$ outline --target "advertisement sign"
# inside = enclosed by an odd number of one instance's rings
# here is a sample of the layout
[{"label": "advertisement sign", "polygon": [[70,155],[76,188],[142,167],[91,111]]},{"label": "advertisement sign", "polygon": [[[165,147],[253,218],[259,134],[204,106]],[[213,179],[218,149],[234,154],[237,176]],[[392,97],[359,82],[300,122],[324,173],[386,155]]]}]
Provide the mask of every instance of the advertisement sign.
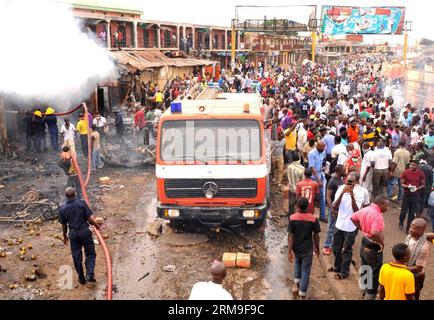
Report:
[{"label": "advertisement sign", "polygon": [[405,9],[404,7],[353,7],[331,6],[322,6],[322,33],[330,35],[361,34],[386,34],[390,35],[395,34],[402,34],[403,32]]}]

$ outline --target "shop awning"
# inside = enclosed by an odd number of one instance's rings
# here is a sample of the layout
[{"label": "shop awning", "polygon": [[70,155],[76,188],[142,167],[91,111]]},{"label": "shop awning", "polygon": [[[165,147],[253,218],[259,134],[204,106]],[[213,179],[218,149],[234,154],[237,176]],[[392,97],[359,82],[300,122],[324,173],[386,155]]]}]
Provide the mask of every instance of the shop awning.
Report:
[{"label": "shop awning", "polygon": [[143,51],[145,50],[119,50],[115,51],[110,51],[111,56],[115,62],[132,73],[151,68],[158,68],[167,66],[176,67],[187,67],[211,65],[219,63],[218,61],[187,58],[170,58],[157,50]]}]

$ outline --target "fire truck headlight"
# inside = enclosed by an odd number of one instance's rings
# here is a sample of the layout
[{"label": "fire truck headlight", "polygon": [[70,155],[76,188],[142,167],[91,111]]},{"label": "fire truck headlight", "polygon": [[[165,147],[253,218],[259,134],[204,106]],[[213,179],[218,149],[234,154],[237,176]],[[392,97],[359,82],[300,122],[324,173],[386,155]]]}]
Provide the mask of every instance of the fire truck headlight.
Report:
[{"label": "fire truck headlight", "polygon": [[179,217],[180,213],[180,211],[176,209],[169,209],[168,212],[168,216],[172,218],[174,218]]},{"label": "fire truck headlight", "polygon": [[251,218],[255,217],[255,210],[244,210],[243,213],[243,217],[247,218]]}]

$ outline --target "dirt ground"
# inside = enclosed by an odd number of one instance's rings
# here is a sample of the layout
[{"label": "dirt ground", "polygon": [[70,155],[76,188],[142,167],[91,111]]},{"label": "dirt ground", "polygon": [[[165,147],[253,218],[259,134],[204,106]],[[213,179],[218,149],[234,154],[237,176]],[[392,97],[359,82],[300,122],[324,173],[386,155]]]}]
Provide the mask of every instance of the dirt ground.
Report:
[{"label": "dirt ground", "polygon": [[[136,169],[114,168],[104,168],[92,177],[89,189],[94,214],[105,219],[101,232],[107,237],[106,241],[111,254],[113,269],[113,299],[187,299],[195,282],[209,280],[209,267],[215,259],[221,260],[224,252],[243,252],[252,254],[252,266],[248,269],[234,268],[229,270],[223,286],[237,299],[293,299],[290,290],[293,270],[287,259],[286,235],[287,219],[282,211],[281,196],[277,196],[267,217],[267,222],[263,228],[212,232],[204,230],[188,230],[182,233],[176,232],[163,221],[157,220],[155,178],[153,167]],[[8,271],[0,273],[0,299],[105,299],[107,277],[104,257],[100,246],[96,245],[97,254],[96,283],[75,287],[76,277],[69,248],[61,239],[61,225],[56,221],[42,221],[34,223],[0,223],[0,252],[6,252],[6,257],[0,259],[0,265]],[[44,197],[63,202],[62,194],[66,181],[64,174],[57,166],[57,155],[53,153],[40,157],[35,168],[29,166],[29,159],[13,159],[12,167],[22,167],[25,173],[0,182],[4,186],[0,191],[0,199],[18,202],[29,189],[37,189]],[[317,258],[315,258],[308,295],[310,299],[335,299]],[[155,221],[162,221],[162,235],[155,237],[147,233],[147,227]],[[100,186],[97,179],[103,176],[110,176],[112,185]],[[36,273],[36,281],[29,281],[24,278]],[[20,259],[20,248],[30,245],[25,252]],[[14,212],[0,212],[0,216],[13,216]],[[163,267],[174,266],[172,272],[164,271]],[[74,282],[68,277],[71,273]],[[45,168],[49,166],[49,175]]]}]

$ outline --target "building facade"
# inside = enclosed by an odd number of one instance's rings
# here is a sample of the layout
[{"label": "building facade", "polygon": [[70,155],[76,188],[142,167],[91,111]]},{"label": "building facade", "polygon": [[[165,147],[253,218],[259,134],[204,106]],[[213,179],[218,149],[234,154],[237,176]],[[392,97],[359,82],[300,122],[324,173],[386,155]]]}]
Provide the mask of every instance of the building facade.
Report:
[{"label": "building facade", "polygon": [[[223,68],[228,68],[231,60],[232,30],[228,27],[150,20],[142,18],[143,11],[132,8],[121,8],[113,6],[99,6],[93,5],[91,0],[80,0],[79,4],[72,2],[73,14],[86,32],[92,33],[102,45],[110,49],[122,48],[146,50],[159,50],[173,57],[185,55],[200,57],[219,61]],[[310,49],[310,38],[264,35],[251,33],[237,32],[236,37],[236,46],[235,50],[237,57],[243,60],[247,58],[257,62],[268,64],[289,65],[302,61],[301,57],[305,58]]]}]

